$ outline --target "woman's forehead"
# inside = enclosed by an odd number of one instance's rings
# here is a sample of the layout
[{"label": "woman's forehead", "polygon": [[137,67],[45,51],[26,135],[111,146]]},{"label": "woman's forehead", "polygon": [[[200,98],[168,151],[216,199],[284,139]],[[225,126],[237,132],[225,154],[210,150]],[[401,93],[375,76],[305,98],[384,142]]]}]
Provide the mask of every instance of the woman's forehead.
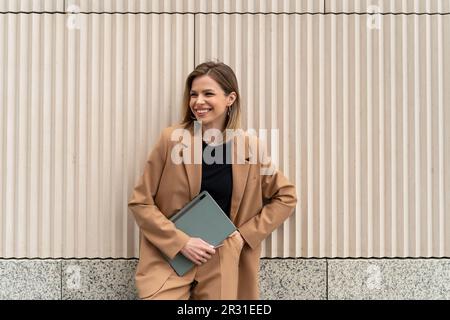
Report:
[{"label": "woman's forehead", "polygon": [[207,91],[208,89],[213,91],[219,89],[220,87],[216,81],[207,75],[203,75],[194,79],[192,83],[191,89],[197,91],[197,89],[201,90],[202,91]]}]

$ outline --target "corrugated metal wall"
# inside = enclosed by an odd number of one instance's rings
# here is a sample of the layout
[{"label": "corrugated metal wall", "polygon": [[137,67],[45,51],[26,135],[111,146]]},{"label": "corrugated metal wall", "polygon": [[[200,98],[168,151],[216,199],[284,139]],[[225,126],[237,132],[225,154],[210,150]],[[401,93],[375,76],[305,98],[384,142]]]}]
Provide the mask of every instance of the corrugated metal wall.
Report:
[{"label": "corrugated metal wall", "polygon": [[[146,157],[161,129],[178,120],[184,79],[196,64],[207,59],[220,59],[234,68],[239,79],[245,110],[244,124],[249,128],[279,129],[278,165],[297,186],[300,201],[293,217],[265,241],[263,255],[288,257],[407,256],[450,256],[450,197],[445,196],[450,188],[450,78],[450,14],[421,14],[450,12],[450,0],[348,1],[344,0],[262,1],[138,1],[124,0],[106,1],[11,0],[0,2],[0,171],[0,257],[129,257],[137,255],[137,229],[126,208],[127,199],[142,170]],[[9,12],[60,12],[56,13],[13,14]],[[381,16],[363,14],[380,10]],[[65,11],[81,11],[76,16]]]}]

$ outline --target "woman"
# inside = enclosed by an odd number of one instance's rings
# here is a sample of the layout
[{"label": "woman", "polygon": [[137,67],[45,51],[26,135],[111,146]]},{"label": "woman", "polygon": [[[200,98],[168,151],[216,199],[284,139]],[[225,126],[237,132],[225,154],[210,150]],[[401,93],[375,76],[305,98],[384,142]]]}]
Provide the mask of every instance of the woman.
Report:
[{"label": "woman", "polygon": [[[147,160],[143,175],[136,186],[129,202],[129,206],[140,228],[140,258],[136,273],[136,284],[140,298],[151,299],[259,299],[258,283],[259,261],[261,249],[260,243],[292,213],[297,201],[295,188],[279,171],[266,169],[271,168],[271,163],[253,157],[262,153],[257,139],[240,131],[231,131],[238,129],[240,124],[240,98],[236,76],[230,67],[222,63],[208,62],[198,65],[186,80],[183,102],[184,121],[180,124],[163,130],[159,140]],[[215,248],[201,239],[191,237],[175,227],[169,218],[203,190],[208,191],[239,230],[225,240],[222,246]],[[183,276],[178,276],[163,256],[173,258],[179,252],[195,263],[195,267]]]}]

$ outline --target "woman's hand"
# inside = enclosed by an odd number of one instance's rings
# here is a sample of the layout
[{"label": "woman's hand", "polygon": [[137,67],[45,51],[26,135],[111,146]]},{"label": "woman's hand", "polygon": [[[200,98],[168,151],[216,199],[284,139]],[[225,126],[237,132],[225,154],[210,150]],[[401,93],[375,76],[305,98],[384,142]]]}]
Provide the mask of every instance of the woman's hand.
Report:
[{"label": "woman's hand", "polygon": [[190,238],[184,247],[180,251],[184,256],[193,262],[197,265],[200,265],[207,262],[211,258],[214,253],[215,255],[215,250],[213,246],[209,244],[200,238]]}]

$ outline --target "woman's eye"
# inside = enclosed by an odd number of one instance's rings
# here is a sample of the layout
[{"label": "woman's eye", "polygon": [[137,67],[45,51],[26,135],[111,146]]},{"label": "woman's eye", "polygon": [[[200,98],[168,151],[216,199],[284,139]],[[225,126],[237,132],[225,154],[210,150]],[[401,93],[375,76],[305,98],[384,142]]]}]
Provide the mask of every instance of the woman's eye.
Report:
[{"label": "woman's eye", "polygon": [[[211,93],[206,93],[205,96],[212,96],[215,94]],[[190,96],[193,97],[197,96],[197,94],[193,93],[191,93]]]}]

